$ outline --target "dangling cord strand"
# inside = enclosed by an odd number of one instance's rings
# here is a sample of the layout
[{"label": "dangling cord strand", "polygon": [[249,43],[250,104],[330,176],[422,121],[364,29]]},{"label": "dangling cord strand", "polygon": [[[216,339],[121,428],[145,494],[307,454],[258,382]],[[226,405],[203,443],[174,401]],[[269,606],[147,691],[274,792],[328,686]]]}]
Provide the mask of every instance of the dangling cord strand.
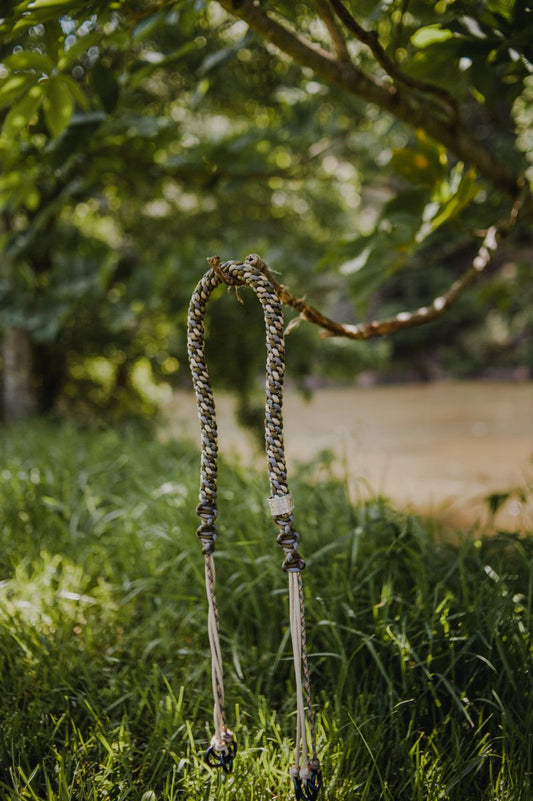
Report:
[{"label": "dangling cord strand", "polygon": [[217,535],[215,523],[217,512],[216,486],[218,445],[214,399],[210,384],[205,358],[204,320],[207,301],[216,284],[211,286],[203,278],[191,298],[188,321],[188,347],[189,359],[197,401],[198,412],[201,429],[201,474],[199,503],[196,509],[202,523],[197,530],[205,560],[205,579],[208,604],[208,632],[211,655],[211,668],[214,705],[214,733],[209,747],[206,752],[206,761],[212,767],[220,767],[226,772],[231,772],[237,747],[226,721],[224,702],[223,666],[220,643],[218,607],[216,597],[216,576],[213,556]]},{"label": "dangling cord strand", "polygon": [[[212,656],[212,677],[214,701],[215,734],[205,757],[211,766],[231,770],[236,748],[232,733],[227,727],[224,708],[224,694],[213,555],[217,533],[214,521],[217,515],[216,490],[217,464],[217,433],[214,401],[205,359],[204,321],[208,299],[215,288],[223,282],[231,286],[248,285],[253,289],[262,305],[265,321],[267,348],[265,422],[265,443],[268,462],[271,493],[269,500],[270,509],[279,530],[277,540],[285,555],[283,566],[289,577],[289,611],[295,673],[297,712],[295,765],[290,769],[297,800],[314,801],[317,797],[321,782],[320,764],[317,756],[315,729],[311,698],[306,646],[304,600],[301,572],[305,564],[298,550],[299,536],[294,527],[292,498],[288,489],[283,438],[282,397],[285,365],[284,354],[283,317],[280,303],[272,284],[263,272],[264,264],[258,255],[252,254],[246,258],[245,263],[227,262],[221,265],[218,256],[208,260],[212,268],[202,277],[191,298],[188,320],[188,351],[201,428],[202,446],[200,500],[197,510],[202,522],[197,532],[206,560],[206,587],[209,607],[208,618],[209,637]],[[311,740],[309,749],[306,725],[306,712]]]}]

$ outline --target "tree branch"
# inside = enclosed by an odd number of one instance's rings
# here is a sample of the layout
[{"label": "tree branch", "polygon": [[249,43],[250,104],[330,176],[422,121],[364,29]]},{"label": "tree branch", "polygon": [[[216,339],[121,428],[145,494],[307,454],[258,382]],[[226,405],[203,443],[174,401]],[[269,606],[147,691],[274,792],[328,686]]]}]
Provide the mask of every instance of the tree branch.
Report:
[{"label": "tree branch", "polygon": [[426,94],[430,94],[442,104],[447,112],[451,112],[454,118],[458,116],[458,109],[456,101],[445,89],[430,83],[419,80],[404,73],[388,55],[380,43],[376,32],[366,30],[353,16],[340,0],[327,0],[331,8],[349,31],[362,43],[367,46],[383,69],[394,81]]},{"label": "tree branch", "polygon": [[322,328],[322,337],[341,337],[358,340],[364,340],[393,333],[398,330],[425,324],[443,315],[456,301],[459,297],[487,268],[502,241],[508,236],[516,224],[524,199],[524,197],[516,200],[509,215],[504,221],[492,226],[488,229],[470,266],[459,279],[452,283],[446,292],[434,299],[430,305],[413,311],[404,311],[389,319],[355,325],[334,321],[306,302],[304,298],[298,298],[284,285],[277,281],[258,254],[251,254],[245,258],[245,262],[261,269],[273,284],[281,302],[299,312],[301,318]]},{"label": "tree branch", "polygon": [[351,58],[342,32],[339,28],[330,7],[328,0],[315,0],[317,11],[327,28],[335,49],[339,61],[345,63],[351,63]]},{"label": "tree branch", "polygon": [[258,35],[275,46],[302,66],[308,67],[327,83],[334,85],[362,99],[373,103],[413,127],[425,130],[432,138],[441,143],[463,161],[473,165],[496,187],[505,191],[514,199],[518,196],[523,180],[502,163],[481,143],[476,140],[456,119],[442,120],[407,87],[390,84],[368,74],[352,63],[341,63],[321,48],[315,47],[294,34],[278,22],[270,17],[252,0],[218,0],[219,4],[232,15],[246,22]]}]

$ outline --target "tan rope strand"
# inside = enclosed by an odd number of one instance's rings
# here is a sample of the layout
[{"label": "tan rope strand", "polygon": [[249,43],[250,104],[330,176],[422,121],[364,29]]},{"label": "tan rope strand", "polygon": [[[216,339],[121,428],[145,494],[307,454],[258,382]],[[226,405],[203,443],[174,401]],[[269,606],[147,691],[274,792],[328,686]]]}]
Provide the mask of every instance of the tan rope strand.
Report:
[{"label": "tan rope strand", "polygon": [[308,753],[305,726],[305,718],[302,679],[302,645],[301,632],[302,626],[298,587],[298,579],[299,573],[290,573],[289,578],[289,593],[291,636],[292,640],[295,675],[297,709],[296,746],[296,767],[300,768],[300,742],[302,749],[302,769],[299,774],[302,778],[302,772],[307,773],[308,765]]},{"label": "tan rope strand", "polygon": [[212,681],[214,704],[214,720],[215,734],[220,740],[227,731],[225,716],[224,699],[223,670],[219,634],[218,612],[215,591],[215,568],[212,554],[207,554],[205,558],[206,585],[208,601],[208,633],[211,651],[212,671]]},{"label": "tan rope strand", "polygon": [[305,619],[305,608],[301,573],[298,573],[298,597],[300,610],[301,654],[303,674],[303,686],[307,708],[307,717],[309,724],[311,735],[311,744],[312,760],[314,764],[318,765],[318,761],[316,743],[316,729],[314,716],[312,712],[311,699],[310,676],[307,652],[307,643]]}]

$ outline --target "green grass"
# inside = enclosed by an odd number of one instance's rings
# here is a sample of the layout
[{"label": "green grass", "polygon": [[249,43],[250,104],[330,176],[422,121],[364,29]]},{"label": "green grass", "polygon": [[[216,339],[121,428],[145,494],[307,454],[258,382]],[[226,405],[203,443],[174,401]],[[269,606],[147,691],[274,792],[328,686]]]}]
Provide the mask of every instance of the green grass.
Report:
[{"label": "green grass", "polygon": [[[220,536],[216,559],[229,721],[240,744],[233,774],[224,777],[205,766],[201,756],[211,736],[212,715],[202,558],[195,532],[199,456],[181,443],[160,444],[141,431],[84,432],[65,426],[35,425],[3,430],[0,469],[0,798],[4,801],[81,801],[264,800],[293,798],[288,777],[294,717],[286,584],[274,527],[266,509],[267,478],[244,467],[223,465],[220,472]],[[322,798],[398,801],[531,801],[533,760],[533,666],[531,632],[533,538],[509,534],[459,537],[459,545],[443,541],[430,522],[398,514],[380,500],[354,508],[324,465],[321,471],[302,469],[291,481],[307,567],[304,574],[312,681],[325,783]]]}]

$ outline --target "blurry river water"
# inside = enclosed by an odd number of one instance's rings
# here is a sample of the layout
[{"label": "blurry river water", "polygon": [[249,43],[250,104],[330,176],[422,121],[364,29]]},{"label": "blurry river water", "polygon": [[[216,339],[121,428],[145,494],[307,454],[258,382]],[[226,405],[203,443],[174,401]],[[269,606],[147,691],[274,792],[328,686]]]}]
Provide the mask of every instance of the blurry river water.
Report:
[{"label": "blurry river water", "polygon": [[[483,523],[511,530],[533,529],[533,383],[461,382],[450,381],[431,384],[382,386],[369,388],[341,388],[316,390],[309,402],[294,390],[286,391],[284,401],[285,445],[289,470],[295,462],[309,462],[325,451],[331,452],[331,470],[346,481],[354,501],[383,494],[397,507],[435,515],[451,526],[464,527]],[[233,398],[215,391],[220,448],[224,455],[266,469],[265,459],[252,437],[235,423]],[[194,394],[180,390],[166,409],[166,429],[173,435],[184,436],[199,444],[199,429]],[[529,502],[512,495],[492,519],[485,499],[489,494],[529,487]]]}]

